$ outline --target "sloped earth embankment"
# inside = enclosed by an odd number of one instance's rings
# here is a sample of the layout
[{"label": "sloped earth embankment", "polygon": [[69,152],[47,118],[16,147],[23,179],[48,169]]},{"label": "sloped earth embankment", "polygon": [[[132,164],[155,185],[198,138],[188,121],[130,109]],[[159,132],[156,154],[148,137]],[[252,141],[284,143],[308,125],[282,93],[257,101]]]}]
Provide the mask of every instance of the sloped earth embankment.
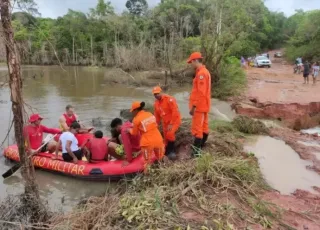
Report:
[{"label": "sloped earth embankment", "polygon": [[245,115],[253,118],[266,119],[276,119],[283,122],[287,127],[297,130],[306,129],[316,126],[320,124],[320,102],[312,102],[303,104],[295,103],[283,104],[285,103],[259,102],[257,98],[251,98],[247,101],[234,103],[232,106],[235,110],[237,114]]}]

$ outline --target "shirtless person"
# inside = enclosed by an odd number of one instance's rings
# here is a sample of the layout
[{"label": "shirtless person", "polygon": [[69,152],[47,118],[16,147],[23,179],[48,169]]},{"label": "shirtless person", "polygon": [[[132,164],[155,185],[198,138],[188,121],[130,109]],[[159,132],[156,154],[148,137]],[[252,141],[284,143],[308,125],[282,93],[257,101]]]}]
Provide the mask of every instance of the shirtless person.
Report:
[{"label": "shirtless person", "polygon": [[87,133],[91,131],[92,131],[93,128],[86,128],[80,123],[78,115],[76,115],[74,111],[74,107],[71,105],[67,105],[66,108],[66,113],[63,114],[59,119],[59,121],[60,127],[63,132],[68,131],[69,131],[70,127],[72,123],[77,122],[81,125],[81,129],[80,129],[79,133]]}]

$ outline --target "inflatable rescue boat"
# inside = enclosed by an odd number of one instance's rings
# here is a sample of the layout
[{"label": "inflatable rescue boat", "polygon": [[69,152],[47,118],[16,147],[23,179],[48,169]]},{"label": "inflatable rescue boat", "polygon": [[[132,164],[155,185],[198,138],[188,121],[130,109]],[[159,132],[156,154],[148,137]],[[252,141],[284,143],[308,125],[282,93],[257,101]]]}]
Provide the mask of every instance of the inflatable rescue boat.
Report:
[{"label": "inflatable rescue boat", "polygon": [[[61,151],[59,158],[56,160],[51,159],[54,155],[48,152],[42,152],[32,157],[32,160],[35,167],[48,171],[61,174],[72,177],[83,179],[98,181],[118,180],[126,177],[130,178],[143,171],[144,167],[144,160],[142,154],[138,155],[129,165],[123,166],[123,160],[106,161],[95,163],[88,163],[84,156],[83,159],[76,164],[70,162],[66,162],[62,160]],[[19,156],[18,149],[16,145],[12,145],[7,147],[4,151],[4,156],[9,159],[13,161],[19,162]],[[79,134],[76,136],[79,142],[79,146],[86,142],[86,140],[93,136],[91,134]]]}]

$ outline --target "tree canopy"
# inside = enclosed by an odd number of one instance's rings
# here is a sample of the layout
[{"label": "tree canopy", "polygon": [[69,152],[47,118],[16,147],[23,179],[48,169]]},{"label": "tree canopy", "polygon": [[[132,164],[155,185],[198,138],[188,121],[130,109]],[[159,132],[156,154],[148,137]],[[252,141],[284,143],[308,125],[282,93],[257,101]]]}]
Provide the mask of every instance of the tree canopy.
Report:
[{"label": "tree canopy", "polygon": [[320,14],[320,10],[316,10],[305,12],[298,10],[296,14],[290,17],[287,21],[285,25],[285,35],[288,39],[287,46],[287,50],[286,48],[288,58],[292,60],[296,59],[299,56],[306,60],[313,61],[319,61],[320,59]]},{"label": "tree canopy", "polygon": [[[204,53],[211,69],[216,69],[222,59],[228,56],[249,56],[275,48],[287,46],[289,55],[294,56],[300,53],[311,58],[316,55],[318,34],[319,10],[308,12],[297,10],[296,14],[288,18],[283,13],[270,11],[261,0],[162,0],[154,9],[149,9],[146,0],[127,0],[126,5],[128,11],[121,14],[116,14],[110,2],[99,0],[95,8],[90,9],[88,14],[70,9],[66,15],[55,19],[35,17],[28,13],[17,12],[13,14],[14,26],[16,33],[16,38],[23,53],[23,63],[54,64],[60,59],[62,63],[85,65],[93,64],[106,65],[122,65],[121,63],[129,63],[133,56],[139,54],[142,58],[142,52],[147,52],[149,63],[135,64],[126,69],[143,69],[153,65],[169,67],[182,62],[192,51],[199,50]],[[34,9],[34,5],[30,4],[27,9]]]}]

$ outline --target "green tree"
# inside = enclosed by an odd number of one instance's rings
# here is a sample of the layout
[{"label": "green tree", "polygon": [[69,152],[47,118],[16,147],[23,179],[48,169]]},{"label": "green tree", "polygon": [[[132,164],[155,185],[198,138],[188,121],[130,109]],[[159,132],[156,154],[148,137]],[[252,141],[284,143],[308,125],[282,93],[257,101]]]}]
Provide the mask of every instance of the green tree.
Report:
[{"label": "green tree", "polygon": [[294,35],[289,39],[288,44],[286,51],[287,56],[292,60],[296,59],[296,57],[301,56],[306,60],[315,61],[320,59],[320,29],[319,25],[320,21],[320,10],[314,10],[305,13],[299,12],[295,15],[292,16],[291,20],[295,22],[296,29]]},{"label": "green tree", "polygon": [[29,36],[29,34],[27,28],[23,26],[21,22],[17,20],[13,21],[12,20],[12,25],[15,32],[15,38],[16,42],[23,42],[28,40]]},{"label": "green tree", "polygon": [[143,12],[145,12],[147,10],[148,6],[148,4],[146,0],[129,0],[126,2],[126,6],[129,11],[132,15],[139,16],[141,16]]},{"label": "green tree", "polygon": [[206,63],[211,72],[215,82],[219,81],[220,64],[225,57],[232,55],[232,48],[237,41],[247,39],[252,32],[258,30],[255,24],[257,17],[263,11],[263,4],[258,0],[247,0],[241,1],[225,0],[208,0],[204,2],[205,6],[204,18],[201,27],[201,34],[202,48]]},{"label": "green tree", "polygon": [[96,8],[91,8],[90,11],[90,17],[100,19],[106,19],[107,16],[114,14],[114,10],[113,6],[112,6],[110,1],[106,2],[103,0],[98,0],[98,2]]}]

